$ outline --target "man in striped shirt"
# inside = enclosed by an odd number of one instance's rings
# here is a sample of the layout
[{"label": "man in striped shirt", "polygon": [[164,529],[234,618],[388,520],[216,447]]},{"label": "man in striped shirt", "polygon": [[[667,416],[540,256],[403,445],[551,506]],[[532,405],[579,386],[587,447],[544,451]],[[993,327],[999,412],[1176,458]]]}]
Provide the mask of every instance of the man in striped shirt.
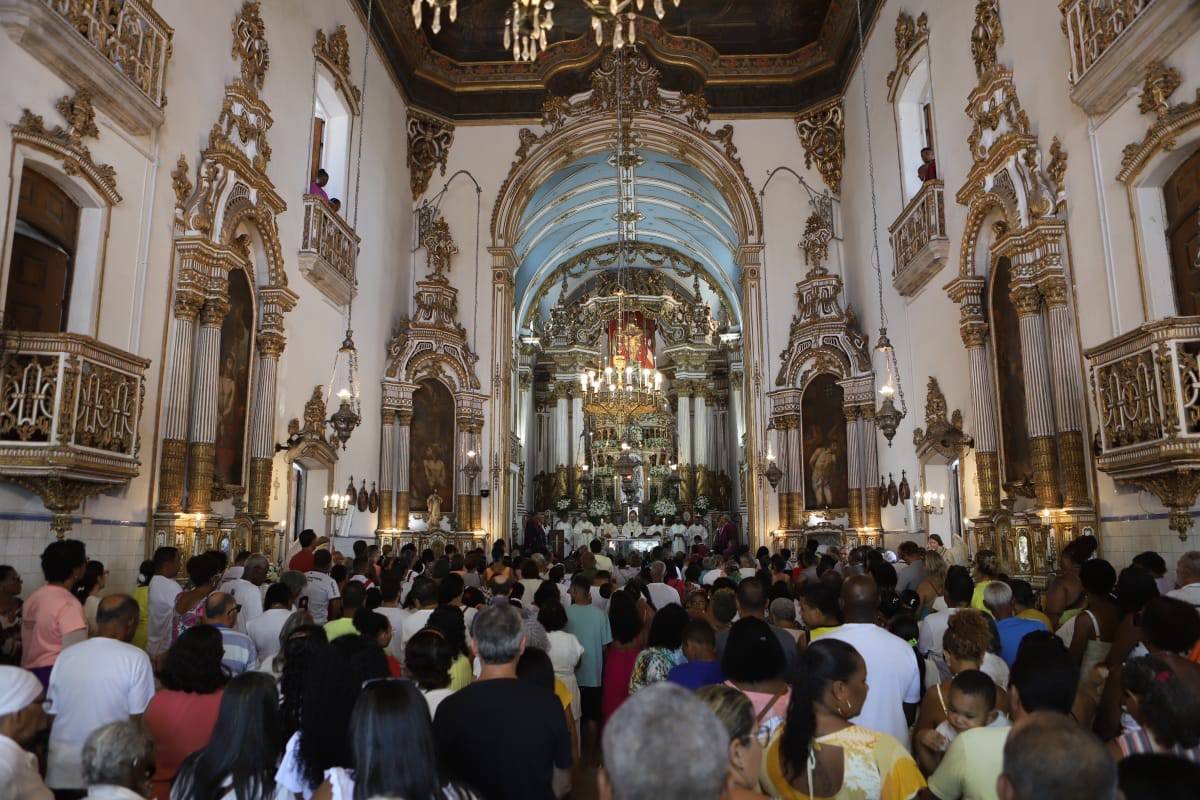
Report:
[{"label": "man in striped shirt", "polygon": [[217,628],[221,635],[224,649],[222,664],[233,677],[258,666],[257,649],[252,638],[235,629],[238,614],[241,608],[230,594],[218,591],[209,595],[205,603],[203,623]]}]

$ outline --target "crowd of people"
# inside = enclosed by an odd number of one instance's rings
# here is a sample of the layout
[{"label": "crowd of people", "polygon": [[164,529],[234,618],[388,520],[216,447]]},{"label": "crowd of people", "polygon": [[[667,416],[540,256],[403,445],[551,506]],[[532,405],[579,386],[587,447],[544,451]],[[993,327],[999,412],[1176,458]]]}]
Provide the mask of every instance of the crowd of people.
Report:
[{"label": "crowd of people", "polygon": [[44,584],[24,598],[16,570],[0,565],[0,800],[70,798],[192,800],[556,798],[596,795],[607,800],[750,800],[754,798],[1089,800],[1194,797],[1200,775],[1200,551],[1183,554],[1172,575],[1159,555],[1145,552],[1118,573],[1087,536],[1065,547],[1059,572],[1039,596],[1030,583],[1003,575],[994,553],[983,550],[961,565],[935,542],[904,542],[896,555],[876,548],[812,546],[800,553],[731,547],[725,554],[671,552],[662,546],[628,562],[595,540],[562,558],[531,551],[418,552],[357,542],[346,558],[309,530],[285,571],[270,581],[270,562],[262,554],[206,552],[181,560],[173,547],[158,548],[133,594],[104,593],[104,566],[89,561],[82,541],[53,541],[41,556]]}]

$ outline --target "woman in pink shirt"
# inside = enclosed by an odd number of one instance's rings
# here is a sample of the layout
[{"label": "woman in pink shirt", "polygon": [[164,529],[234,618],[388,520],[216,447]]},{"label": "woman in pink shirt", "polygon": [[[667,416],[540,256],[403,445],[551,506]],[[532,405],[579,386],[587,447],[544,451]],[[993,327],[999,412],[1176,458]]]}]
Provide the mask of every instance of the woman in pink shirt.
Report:
[{"label": "woman in pink shirt", "polygon": [[64,648],[87,638],[87,624],[82,605],[69,590],[83,575],[87,561],[85,548],[81,540],[63,540],[53,542],[45,548],[41,557],[41,563],[45,584],[33,592],[23,603],[22,636],[22,667],[31,671],[47,687],[51,670],[59,654]]},{"label": "woman in pink shirt", "polygon": [[602,677],[602,720],[606,721],[628,697],[630,679],[638,656],[643,648],[643,628],[641,615],[636,606],[631,593],[623,590],[612,593],[609,604],[608,614],[614,642],[606,649]]}]

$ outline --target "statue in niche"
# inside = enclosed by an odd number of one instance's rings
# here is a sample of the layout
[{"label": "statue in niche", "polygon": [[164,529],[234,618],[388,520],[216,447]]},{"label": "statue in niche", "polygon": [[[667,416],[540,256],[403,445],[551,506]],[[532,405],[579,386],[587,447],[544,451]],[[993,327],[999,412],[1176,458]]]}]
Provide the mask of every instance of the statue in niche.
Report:
[{"label": "statue in niche", "polygon": [[422,467],[428,487],[436,492],[441,490],[445,481],[446,468],[444,460],[439,455],[437,445],[429,445],[425,450],[422,461]]},{"label": "statue in niche", "polygon": [[428,515],[427,520],[428,518],[431,528],[435,521],[441,519],[441,496],[435,491],[429,494],[426,500],[426,506]]}]

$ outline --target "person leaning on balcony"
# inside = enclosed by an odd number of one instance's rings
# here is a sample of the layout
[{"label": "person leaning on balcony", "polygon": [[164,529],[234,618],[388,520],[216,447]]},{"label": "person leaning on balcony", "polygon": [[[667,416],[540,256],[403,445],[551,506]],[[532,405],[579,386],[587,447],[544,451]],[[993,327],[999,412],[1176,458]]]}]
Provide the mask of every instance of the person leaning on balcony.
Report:
[{"label": "person leaning on balcony", "polygon": [[917,170],[918,178],[923,182],[938,180],[938,175],[936,162],[932,147],[926,147],[921,149],[920,154],[922,163]]},{"label": "person leaning on balcony", "polygon": [[324,188],[329,179],[328,173],[323,169],[318,169],[315,177],[308,188],[308,194],[316,195],[327,201],[328,196]]}]

